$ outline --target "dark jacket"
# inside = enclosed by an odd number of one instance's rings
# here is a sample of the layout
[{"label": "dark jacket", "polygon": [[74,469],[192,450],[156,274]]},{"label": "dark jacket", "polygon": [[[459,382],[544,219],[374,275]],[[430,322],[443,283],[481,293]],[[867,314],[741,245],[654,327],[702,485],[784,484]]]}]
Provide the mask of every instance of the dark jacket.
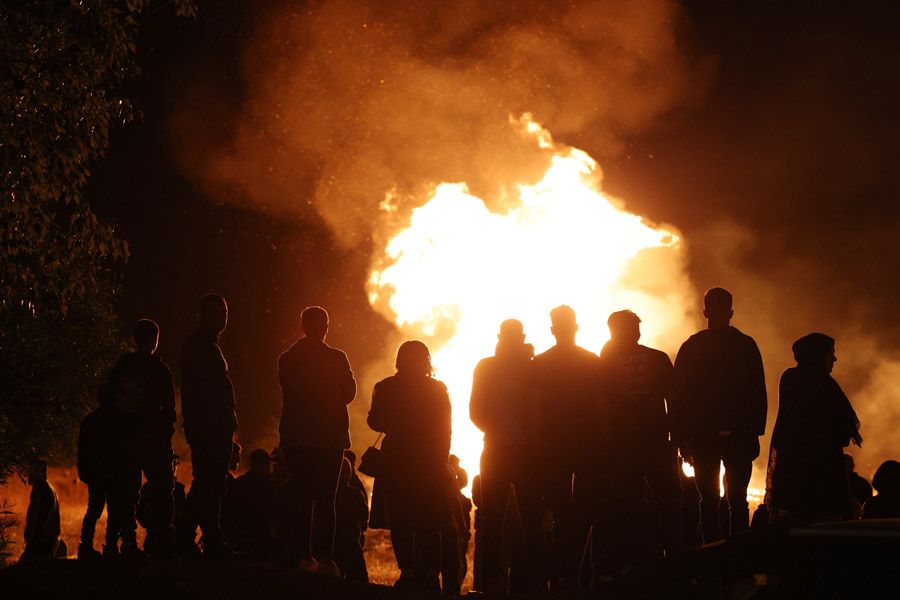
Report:
[{"label": "dark jacket", "polygon": [[350,448],[349,423],[347,405],[355,399],[356,383],[345,353],[320,341],[309,338],[302,338],[280,356],[278,363],[278,374],[283,396],[283,403],[280,426],[281,448],[304,446],[338,449]]},{"label": "dark jacket", "polygon": [[87,415],[82,421],[79,431],[77,457],[77,468],[79,479],[86,484],[91,485],[101,484],[111,481],[114,475],[114,460],[117,449],[118,434],[117,429],[117,416],[111,407],[100,407]]},{"label": "dark jacket", "polygon": [[598,356],[578,346],[568,347],[555,346],[534,358],[533,364],[539,396],[538,407],[538,418],[541,453],[548,462],[573,471],[589,455],[597,433],[595,429],[597,420],[600,365]]},{"label": "dark jacket", "polygon": [[233,387],[228,374],[228,366],[219,346],[217,335],[198,328],[188,338],[183,348],[181,358],[181,397],[185,434],[189,444],[209,442],[218,442],[232,437],[238,426],[235,408],[235,399]]},{"label": "dark jacket", "polygon": [[522,344],[508,347],[498,345],[496,355],[481,360],[475,368],[469,407],[471,420],[485,435],[485,444],[514,445],[536,445],[538,424],[537,408],[537,392],[535,385],[530,345]]},{"label": "dark jacket", "polygon": [[409,377],[398,374],[381,381],[374,387],[372,403],[367,422],[373,430],[386,433],[381,447],[387,464],[387,472],[384,476],[376,478],[373,490],[370,526],[374,528],[393,528],[398,527],[447,529],[450,525],[449,505],[446,501],[446,491],[450,482],[447,468],[451,438],[451,405],[446,386],[441,382],[425,376]]},{"label": "dark jacket", "polygon": [[631,448],[668,442],[670,429],[666,407],[666,402],[671,384],[673,367],[670,359],[665,353],[639,344],[629,345],[608,343],[601,353],[602,380],[604,384],[604,417],[605,431],[613,445]]},{"label": "dark jacket", "polygon": [[767,408],[767,398],[762,360],[758,347],[752,338],[730,326],[722,329],[706,329],[690,337],[680,348],[674,365],[674,382],[669,407],[673,430],[678,437],[693,437],[699,435],[712,435],[724,431],[760,437],[765,431]]},{"label": "dark jacket", "polygon": [[856,414],[849,401],[837,382],[827,372],[794,367],[786,370],[782,375],[779,386],[779,408],[772,436],[772,447],[779,448],[802,446],[811,446],[835,449],[846,447],[858,430],[859,422]]},{"label": "dark jacket", "polygon": [[852,512],[850,495],[843,449],[858,431],[858,421],[855,412],[837,382],[824,370],[796,367],[785,370],[779,385],[779,410],[772,436],[767,476],[767,502],[772,515],[789,515],[792,519],[803,522],[814,522],[849,518]]},{"label": "dark jacket", "polygon": [[367,421],[369,427],[376,431],[385,433],[382,449],[393,465],[397,465],[405,471],[420,469],[437,469],[445,475],[449,456],[451,437],[451,405],[446,386],[441,382],[429,377],[408,378],[400,375],[394,375],[377,383],[373,391],[373,398]]},{"label": "dark jacket", "polygon": [[110,373],[109,384],[112,406],[119,415],[121,431],[125,436],[154,435],[169,437],[174,433],[175,411],[175,396],[171,373],[167,365],[156,355],[138,351],[122,355]]}]

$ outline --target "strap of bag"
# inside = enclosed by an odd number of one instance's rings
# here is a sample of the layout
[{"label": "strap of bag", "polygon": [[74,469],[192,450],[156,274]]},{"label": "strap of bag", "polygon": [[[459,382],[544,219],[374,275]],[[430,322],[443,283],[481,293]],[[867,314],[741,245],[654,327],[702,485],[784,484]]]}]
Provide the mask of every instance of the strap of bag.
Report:
[{"label": "strap of bag", "polygon": [[379,433],[375,440],[371,445],[372,448],[377,447],[378,444],[384,435],[384,432],[379,432]]}]

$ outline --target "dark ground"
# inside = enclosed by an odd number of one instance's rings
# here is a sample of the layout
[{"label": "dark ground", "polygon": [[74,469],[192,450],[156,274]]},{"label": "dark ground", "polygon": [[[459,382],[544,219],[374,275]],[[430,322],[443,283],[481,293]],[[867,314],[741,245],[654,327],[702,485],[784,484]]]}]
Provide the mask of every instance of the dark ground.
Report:
[{"label": "dark ground", "polygon": [[[628,574],[606,588],[588,593],[537,596],[551,600],[570,598],[622,599],[655,598],[801,599],[806,598],[900,598],[900,520],[858,521],[813,526],[752,531],[725,542],[708,545],[677,558],[658,562]],[[154,599],[207,598],[226,599],[273,598],[314,599],[379,598],[398,600],[431,597],[381,586],[340,581],[263,565],[240,562],[202,561],[111,561],[43,560],[15,565],[0,572],[0,597],[21,600],[56,598],[96,600],[101,598]]]}]

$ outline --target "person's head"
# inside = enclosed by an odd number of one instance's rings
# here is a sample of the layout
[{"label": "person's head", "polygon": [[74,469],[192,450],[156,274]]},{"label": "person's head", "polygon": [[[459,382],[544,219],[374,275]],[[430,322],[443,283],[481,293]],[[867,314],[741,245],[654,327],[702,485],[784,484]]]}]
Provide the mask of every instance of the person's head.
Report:
[{"label": "person's head", "polygon": [[140,319],[133,325],[132,336],[137,350],[153,354],[157,349],[160,331],[158,326],[153,320],[147,319]]},{"label": "person's head", "polygon": [[341,485],[346,485],[349,483],[351,476],[353,472],[353,467],[349,460],[345,456],[342,460],[341,468],[339,476],[339,481]]},{"label": "person's head", "polygon": [[242,446],[237,442],[233,442],[232,447],[231,454],[228,467],[229,471],[233,471],[237,469],[240,463],[242,456]]},{"label": "person's head", "polygon": [[612,342],[616,344],[637,344],[641,336],[640,327],[641,320],[635,313],[629,310],[621,310],[611,314],[608,319],[608,326]]},{"label": "person's head", "polygon": [[733,313],[732,305],[733,301],[732,294],[724,288],[719,287],[715,287],[708,290],[704,296],[704,306],[703,315],[707,319],[709,328],[714,328],[727,327],[730,323]]},{"label": "person's head", "polygon": [[422,342],[418,340],[410,340],[403,343],[398,349],[395,366],[398,374],[404,375],[423,376],[431,376],[433,372],[430,353],[426,345]]},{"label": "person's head", "polygon": [[199,311],[199,323],[202,328],[213,333],[218,334],[226,329],[228,318],[228,308],[225,298],[219,294],[208,294],[201,299]]},{"label": "person's head", "polygon": [[560,305],[550,311],[551,327],[551,333],[555,338],[558,345],[574,345],[576,335],[578,328],[575,311],[570,307],[566,305]]},{"label": "person's head", "polygon": [[505,346],[518,345],[524,344],[525,336],[523,323],[516,319],[507,319],[501,323],[498,335],[498,343]]},{"label": "person's head", "polygon": [[351,465],[355,466],[357,461],[357,457],[355,453],[350,449],[345,449],[343,454],[346,459],[350,461]]},{"label": "person's head", "polygon": [[305,308],[301,315],[301,330],[306,337],[320,341],[324,340],[328,331],[329,323],[329,319],[327,311],[323,308],[318,306],[313,306]]},{"label": "person's head", "polygon": [[877,491],[879,495],[884,494],[895,495],[900,494],[900,462],[893,460],[887,460],[881,464],[874,474],[872,481],[872,487]]},{"label": "person's head", "polygon": [[27,473],[28,483],[31,485],[47,480],[47,462],[41,459],[36,459],[29,465]]},{"label": "person's head", "polygon": [[792,349],[794,357],[798,365],[802,368],[830,373],[836,361],[835,348],[835,340],[829,336],[821,333],[810,333],[794,342]]},{"label": "person's head", "polygon": [[271,459],[267,451],[260,448],[252,451],[249,457],[250,467],[250,471],[254,473],[266,475],[271,474]]}]

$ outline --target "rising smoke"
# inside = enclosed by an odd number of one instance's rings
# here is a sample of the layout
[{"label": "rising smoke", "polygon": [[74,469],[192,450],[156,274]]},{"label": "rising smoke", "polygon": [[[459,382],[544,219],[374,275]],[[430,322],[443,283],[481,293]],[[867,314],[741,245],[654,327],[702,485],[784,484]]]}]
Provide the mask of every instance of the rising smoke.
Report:
[{"label": "rising smoke", "polygon": [[[402,217],[439,182],[466,181],[472,193],[501,209],[513,183],[530,183],[543,172],[545,156],[525,144],[508,125],[509,116],[529,112],[560,141],[592,139],[590,150],[614,155],[628,139],[646,132],[673,108],[702,103],[712,80],[714,62],[691,47],[691,26],[678,3],[662,0],[603,2],[432,3],[418,2],[367,3],[348,1],[278,4],[258,19],[247,42],[241,72],[245,93],[238,108],[221,117],[229,123],[227,139],[209,137],[195,110],[197,95],[215,107],[215,93],[199,87],[173,119],[180,163],[215,199],[303,219],[323,219],[343,245],[370,253],[388,234],[381,203],[390,190]],[[870,188],[896,153],[883,151],[866,136],[869,120],[884,124],[884,109],[867,118],[866,90],[879,90],[877,69],[865,76],[872,55],[897,50],[880,44],[877,31],[835,36],[850,20],[839,11],[815,11],[815,18],[773,12],[769,38],[759,35],[754,13],[707,6],[707,38],[741,61],[753,55],[752,66],[731,64],[718,109],[702,116],[693,134],[707,160],[672,162],[674,175],[664,175],[662,163],[650,172],[676,207],[664,212],[684,233],[692,257],[691,275],[698,288],[721,283],[735,292],[738,325],[759,340],[766,364],[770,394],[770,429],[777,407],[777,378],[791,361],[790,342],[811,330],[822,330],[838,338],[837,376],[861,415],[866,441],[859,463],[868,473],[891,452],[889,442],[899,422],[892,389],[900,364],[886,349],[897,348],[868,323],[894,305],[889,293],[859,298],[861,282],[870,291],[882,284],[879,265],[831,250],[831,243],[870,247],[874,240],[896,239],[896,214],[878,209],[842,210],[854,195],[883,194]],[[856,69],[860,86],[847,86],[839,78]],[[678,138],[674,154],[697,150]]]}]

